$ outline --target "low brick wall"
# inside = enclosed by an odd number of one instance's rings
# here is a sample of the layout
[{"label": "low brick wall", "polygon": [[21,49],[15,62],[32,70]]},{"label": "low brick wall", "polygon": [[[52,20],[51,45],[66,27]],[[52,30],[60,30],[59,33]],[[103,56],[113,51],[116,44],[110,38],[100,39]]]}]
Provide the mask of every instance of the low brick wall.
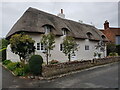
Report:
[{"label": "low brick wall", "polygon": [[51,65],[47,65],[43,66],[43,68],[42,73],[43,77],[49,77],[61,74],[67,73],[73,71],[80,70],[86,68],[92,67],[93,66],[105,64],[115,62],[120,61],[120,57],[109,57],[107,58],[103,58],[90,60],[78,61],[74,61],[68,62],[57,64]]}]

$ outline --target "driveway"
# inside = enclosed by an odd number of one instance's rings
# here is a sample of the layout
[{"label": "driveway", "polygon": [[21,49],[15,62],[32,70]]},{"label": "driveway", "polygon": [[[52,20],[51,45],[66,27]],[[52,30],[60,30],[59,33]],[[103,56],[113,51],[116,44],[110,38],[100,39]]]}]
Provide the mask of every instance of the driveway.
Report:
[{"label": "driveway", "polygon": [[35,80],[25,79],[21,79],[17,77],[15,77],[5,69],[3,67],[2,83],[3,81],[3,88],[118,88],[118,64],[120,65],[120,63],[113,63],[114,64],[105,65],[101,67],[97,67],[92,69],[80,71],[80,72],[66,76],[59,78],[51,80]]}]

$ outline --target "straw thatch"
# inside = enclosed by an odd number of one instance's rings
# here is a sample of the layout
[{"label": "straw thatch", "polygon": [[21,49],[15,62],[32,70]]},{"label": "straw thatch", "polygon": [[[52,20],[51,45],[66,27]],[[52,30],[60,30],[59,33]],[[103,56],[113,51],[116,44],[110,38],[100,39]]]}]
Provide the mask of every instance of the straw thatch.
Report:
[{"label": "straw thatch", "polygon": [[62,28],[66,28],[69,32],[69,35],[74,37],[77,38],[85,39],[88,38],[90,39],[91,38],[87,37],[87,33],[89,32],[93,35],[92,36],[91,40],[99,40],[103,39],[100,37],[104,34],[102,33],[98,30],[98,29],[93,26],[77,22],[71,20],[63,19],[57,16],[41,11],[30,7],[15,24],[7,35],[6,38],[8,38],[12,35],[16,33],[23,32],[23,31],[26,32],[43,33],[45,33],[45,31],[43,27],[45,25],[51,25],[53,27],[52,31],[55,35],[59,35],[59,36],[63,35],[62,30]]}]

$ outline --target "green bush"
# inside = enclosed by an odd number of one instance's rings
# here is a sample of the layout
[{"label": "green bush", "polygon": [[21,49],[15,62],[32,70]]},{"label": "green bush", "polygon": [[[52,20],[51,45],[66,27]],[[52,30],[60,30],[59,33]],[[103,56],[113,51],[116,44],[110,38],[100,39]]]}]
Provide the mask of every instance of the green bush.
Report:
[{"label": "green bush", "polygon": [[118,56],[118,53],[114,52],[110,53],[109,52],[109,56]]},{"label": "green bush", "polygon": [[10,60],[5,60],[1,63],[4,65],[8,65],[6,64],[12,63]]},{"label": "green bush", "polygon": [[31,56],[31,57],[29,61],[30,70],[33,74],[37,75],[40,75],[42,72],[42,68],[43,58],[39,55],[35,55]]},{"label": "green bush", "polygon": [[2,61],[6,60],[6,49],[4,50],[2,50]]},{"label": "green bush", "polygon": [[24,76],[24,68],[17,68],[13,71],[16,76]]},{"label": "green bush", "polygon": [[30,72],[30,69],[29,64],[25,64],[24,69],[24,73],[26,74]]},{"label": "green bush", "polygon": [[48,63],[50,64],[56,64],[60,63],[56,60],[53,60]]},{"label": "green bush", "polygon": [[20,63],[18,62],[12,62],[6,65],[8,69],[12,71],[15,70],[15,69],[20,67]]}]

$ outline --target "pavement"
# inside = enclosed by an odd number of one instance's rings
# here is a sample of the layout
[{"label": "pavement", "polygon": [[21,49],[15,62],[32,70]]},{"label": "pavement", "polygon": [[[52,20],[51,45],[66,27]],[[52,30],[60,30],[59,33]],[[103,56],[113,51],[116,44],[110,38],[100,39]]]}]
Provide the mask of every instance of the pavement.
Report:
[{"label": "pavement", "polygon": [[55,79],[51,80],[38,80],[24,79],[16,77],[15,77],[7,70],[3,68],[0,65],[0,68],[2,68],[2,87],[5,88],[118,88],[118,65],[120,65],[120,61],[119,63],[116,63],[105,65],[104,66],[90,69],[84,70],[81,71],[70,75]]}]

